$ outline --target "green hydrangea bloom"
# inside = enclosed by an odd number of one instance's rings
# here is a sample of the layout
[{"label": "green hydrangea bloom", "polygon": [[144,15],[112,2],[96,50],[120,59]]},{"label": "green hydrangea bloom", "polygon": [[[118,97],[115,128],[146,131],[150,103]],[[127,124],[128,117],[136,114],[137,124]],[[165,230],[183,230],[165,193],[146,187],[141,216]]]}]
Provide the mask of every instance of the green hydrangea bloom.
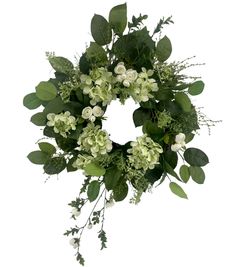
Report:
[{"label": "green hydrangea bloom", "polygon": [[72,165],[75,168],[79,169],[83,169],[85,168],[87,164],[91,163],[94,159],[95,158],[89,155],[83,154],[84,155],[80,154],[79,154],[77,158]]},{"label": "green hydrangea bloom", "polygon": [[53,129],[55,133],[59,133],[61,135],[65,138],[67,137],[67,135],[70,131],[71,130],[76,130],[76,118],[73,116],[71,116],[69,111],[67,111],[64,113],[57,114],[53,113],[49,113],[47,116],[48,121],[47,124],[48,126],[53,127]]},{"label": "green hydrangea bloom", "polygon": [[130,165],[136,169],[141,169],[145,170],[149,169],[153,169],[155,166],[159,161],[159,154],[163,152],[162,148],[158,143],[154,142],[151,138],[146,135],[148,134],[144,134],[143,136],[137,138],[136,141],[132,142],[131,143],[132,148],[128,149],[128,153],[132,154],[127,156],[129,157],[128,158]]},{"label": "green hydrangea bloom", "polygon": [[163,110],[165,111],[159,112],[157,114],[157,119],[158,127],[162,129],[167,128],[165,127],[169,126],[173,119],[172,118],[169,111]]},{"label": "green hydrangea bloom", "polygon": [[99,125],[95,126],[94,123],[89,123],[83,130],[83,131],[78,140],[79,150],[83,150],[87,152],[92,154],[92,156],[96,158],[97,157],[101,155],[105,155],[106,154],[112,150],[112,142],[109,138],[109,137],[108,133],[104,130],[101,129]]},{"label": "green hydrangea bloom", "polygon": [[80,77],[81,81],[81,87],[83,90],[83,94],[88,94],[91,100],[90,99],[90,104],[94,106],[101,101],[103,106],[109,105],[112,100],[116,99],[116,93],[117,93],[113,85],[115,80],[114,79],[111,72],[108,72],[107,68],[101,67],[90,71],[89,75],[82,74]]}]

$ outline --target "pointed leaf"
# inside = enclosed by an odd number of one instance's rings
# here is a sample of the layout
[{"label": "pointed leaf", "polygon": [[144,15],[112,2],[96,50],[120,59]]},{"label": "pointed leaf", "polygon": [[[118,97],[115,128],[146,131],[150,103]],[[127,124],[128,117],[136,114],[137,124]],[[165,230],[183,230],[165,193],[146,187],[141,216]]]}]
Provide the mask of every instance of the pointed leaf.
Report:
[{"label": "pointed leaf", "polygon": [[163,164],[164,170],[169,174],[176,178],[177,180],[181,181],[181,180],[178,175],[170,165],[168,162],[164,161]]},{"label": "pointed leaf", "polygon": [[95,14],[92,19],[91,24],[91,31],[93,38],[98,45],[102,45],[102,46],[110,43],[112,38],[112,33],[111,28],[109,24],[105,18],[103,16]]},{"label": "pointed leaf", "polygon": [[46,142],[41,142],[39,143],[38,143],[40,150],[50,155],[52,155],[56,152],[56,148],[51,144]]},{"label": "pointed leaf", "polygon": [[194,181],[199,184],[203,184],[205,180],[205,174],[202,168],[200,167],[195,166],[191,166],[189,167],[191,178],[192,176],[193,181]]},{"label": "pointed leaf", "polygon": [[97,181],[92,181],[88,186],[87,195],[90,202],[93,202],[98,197],[100,190],[100,183]]},{"label": "pointed leaf", "polygon": [[23,105],[27,108],[31,110],[34,109],[38,108],[41,104],[42,102],[36,95],[36,93],[31,93],[27,95],[26,95],[23,100]]},{"label": "pointed leaf", "polygon": [[47,121],[46,116],[43,112],[41,112],[34,114],[31,118],[31,122],[38,126],[45,126]]},{"label": "pointed leaf", "polygon": [[184,112],[190,112],[191,110],[191,102],[189,98],[186,94],[182,92],[179,92],[175,94],[175,99],[176,101],[181,107]]},{"label": "pointed leaf", "polygon": [[190,177],[189,167],[186,165],[182,165],[180,168],[179,172],[180,176],[183,181],[183,182],[187,183]]},{"label": "pointed leaf", "polygon": [[126,27],[127,23],[127,7],[126,3],[124,4],[118,5],[112,8],[109,15],[109,22],[115,33],[119,35],[122,35]]},{"label": "pointed leaf", "polygon": [[123,181],[117,185],[113,190],[113,194],[114,200],[118,202],[119,201],[121,201],[125,199],[128,193],[128,186],[126,182],[124,181]]},{"label": "pointed leaf", "polygon": [[64,157],[55,157],[50,159],[45,162],[44,169],[45,173],[50,174],[48,175],[58,174],[64,170],[66,166],[66,161]]},{"label": "pointed leaf", "polygon": [[102,167],[95,163],[90,163],[86,165],[85,169],[84,169],[87,175],[96,176],[102,176],[106,173],[106,169]]},{"label": "pointed leaf", "polygon": [[54,70],[55,70],[60,73],[66,74],[70,74],[73,71],[74,67],[71,61],[66,58],[62,57],[58,57],[54,56],[53,57],[49,57],[49,61]]},{"label": "pointed leaf", "polygon": [[115,188],[118,183],[120,178],[122,174],[122,171],[120,170],[115,166],[112,167],[106,170],[106,172],[104,178],[104,182],[107,190],[111,190]]},{"label": "pointed leaf", "polygon": [[29,153],[27,157],[32,163],[37,164],[43,164],[48,160],[49,156],[47,153],[40,151],[34,151],[30,153]]},{"label": "pointed leaf", "polygon": [[164,36],[157,44],[156,50],[156,54],[159,61],[162,62],[166,61],[170,56],[172,52],[172,47],[171,42],[167,36]]},{"label": "pointed leaf", "polygon": [[173,192],[171,193],[173,193],[181,198],[185,198],[186,199],[188,198],[186,194],[182,188],[176,183],[174,182],[170,182],[169,186],[171,191]]},{"label": "pointed leaf", "polygon": [[44,82],[40,82],[36,88],[36,94],[39,99],[45,101],[49,101],[55,98],[57,94],[57,90],[54,84],[50,82],[46,82],[42,81]]}]

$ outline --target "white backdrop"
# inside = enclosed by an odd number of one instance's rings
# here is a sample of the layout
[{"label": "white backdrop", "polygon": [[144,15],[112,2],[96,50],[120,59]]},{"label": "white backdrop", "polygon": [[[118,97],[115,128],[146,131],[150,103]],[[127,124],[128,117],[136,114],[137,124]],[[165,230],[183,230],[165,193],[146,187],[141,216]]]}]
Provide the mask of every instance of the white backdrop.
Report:
[{"label": "white backdrop", "polygon": [[[209,155],[210,163],[206,169],[207,178],[204,185],[200,186],[191,182],[184,187],[189,196],[188,201],[177,198],[169,192],[167,182],[150,194],[146,195],[138,206],[131,205],[127,201],[116,205],[107,211],[105,225],[108,237],[108,249],[99,252],[100,246],[96,231],[90,231],[84,239],[82,250],[87,261],[87,267],[98,266],[134,266],[163,267],[236,266],[235,252],[236,242],[235,196],[236,180],[234,168],[235,164],[235,53],[235,11],[233,7],[234,0],[216,1],[203,0],[193,1],[186,0],[144,1],[128,0],[129,18],[140,13],[149,15],[148,24],[151,31],[160,17],[172,15],[176,24],[167,27],[165,32],[171,40],[173,45],[172,60],[180,60],[196,54],[198,62],[205,62],[206,66],[193,69],[194,74],[201,74],[206,84],[205,92],[195,101],[196,105],[205,106],[205,112],[213,119],[223,119],[223,123],[212,129],[212,134],[210,138],[205,129],[193,144],[205,151]],[[62,173],[58,180],[53,178],[44,184],[45,177],[41,167],[32,165],[26,158],[27,154],[36,148],[35,142],[42,136],[40,130],[29,122],[32,113],[22,106],[22,97],[32,91],[39,81],[48,79],[53,73],[45,57],[45,51],[53,51],[72,60],[76,52],[79,56],[91,39],[90,30],[90,21],[94,13],[106,15],[113,6],[123,2],[112,0],[97,1],[61,0],[34,1],[26,0],[3,0],[0,4],[0,47],[1,105],[1,153],[0,208],[1,212],[0,227],[0,244],[1,248],[0,265],[6,267],[79,266],[74,257],[74,252],[63,235],[64,230],[70,226],[70,209],[66,204],[76,197],[83,178],[80,172],[69,175]],[[111,106],[109,123],[106,127],[114,139],[119,141],[136,138],[140,131],[132,126],[131,120],[134,105],[125,106],[123,110],[115,104]]]}]

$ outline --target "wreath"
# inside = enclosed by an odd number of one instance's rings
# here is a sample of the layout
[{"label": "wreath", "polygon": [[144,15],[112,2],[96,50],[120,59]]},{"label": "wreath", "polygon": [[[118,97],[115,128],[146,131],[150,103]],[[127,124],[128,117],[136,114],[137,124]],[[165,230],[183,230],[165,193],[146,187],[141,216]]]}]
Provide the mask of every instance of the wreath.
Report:
[{"label": "wreath", "polygon": [[[91,31],[93,40],[82,55],[74,64],[66,58],[57,56],[53,53],[46,53],[48,60],[55,72],[55,76],[47,81],[40,82],[36,87],[36,91],[25,96],[23,102],[24,106],[31,110],[41,107],[41,111],[35,114],[30,118],[32,123],[43,128],[44,139],[38,142],[39,149],[28,154],[28,159],[35,164],[42,164],[45,173],[50,176],[57,175],[63,171],[72,172],[79,170],[83,170],[85,178],[77,198],[69,204],[72,208],[71,215],[72,219],[77,220],[85,205],[91,202],[95,203],[88,218],[82,226],[74,226],[65,232],[66,236],[73,236],[70,242],[76,250],[76,259],[84,266],[84,259],[80,251],[81,238],[86,228],[99,227],[98,237],[101,242],[101,249],[106,248],[107,238],[104,228],[105,209],[117,202],[124,200],[130,191],[134,192],[130,201],[136,204],[140,201],[142,194],[149,191],[167,179],[172,192],[183,199],[188,196],[179,184],[187,183],[190,178],[198,184],[204,183],[205,175],[202,167],[209,163],[207,155],[201,150],[188,145],[198,131],[201,125],[213,126],[215,122],[209,119],[197,108],[191,103],[191,97],[202,93],[205,84],[197,77],[191,77],[183,74],[183,70],[198,64],[190,64],[189,59],[176,62],[167,62],[172,52],[172,46],[168,37],[161,34],[164,26],[173,23],[172,17],[160,19],[152,34],[148,30],[142,22],[147,19],[147,15],[133,16],[131,22],[127,22],[127,7],[125,3],[112,8],[109,14],[109,21],[100,15],[94,14],[91,23]],[[142,127],[143,135],[123,145],[116,143],[110,139],[109,134],[101,127],[106,114],[106,108],[114,100],[118,99],[123,105],[128,98],[132,98],[140,107],[133,112],[133,120],[136,127]],[[178,164],[179,157],[182,163]]]}]

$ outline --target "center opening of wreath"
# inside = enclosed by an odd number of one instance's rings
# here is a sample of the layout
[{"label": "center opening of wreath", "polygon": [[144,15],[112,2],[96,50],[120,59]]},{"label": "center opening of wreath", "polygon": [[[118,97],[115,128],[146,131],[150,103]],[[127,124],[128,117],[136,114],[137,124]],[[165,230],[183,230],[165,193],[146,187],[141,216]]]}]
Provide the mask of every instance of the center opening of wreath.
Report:
[{"label": "center opening of wreath", "polygon": [[120,103],[121,102],[117,99],[118,100],[112,101],[110,105],[109,104],[105,113],[106,120],[103,121],[103,129],[107,131],[109,133],[110,137],[111,140],[122,145],[130,141],[134,141],[137,137],[142,135],[142,127],[138,127],[136,128],[133,121],[133,111],[139,107],[139,105],[134,103],[135,102],[131,99],[127,99],[124,105]]}]

